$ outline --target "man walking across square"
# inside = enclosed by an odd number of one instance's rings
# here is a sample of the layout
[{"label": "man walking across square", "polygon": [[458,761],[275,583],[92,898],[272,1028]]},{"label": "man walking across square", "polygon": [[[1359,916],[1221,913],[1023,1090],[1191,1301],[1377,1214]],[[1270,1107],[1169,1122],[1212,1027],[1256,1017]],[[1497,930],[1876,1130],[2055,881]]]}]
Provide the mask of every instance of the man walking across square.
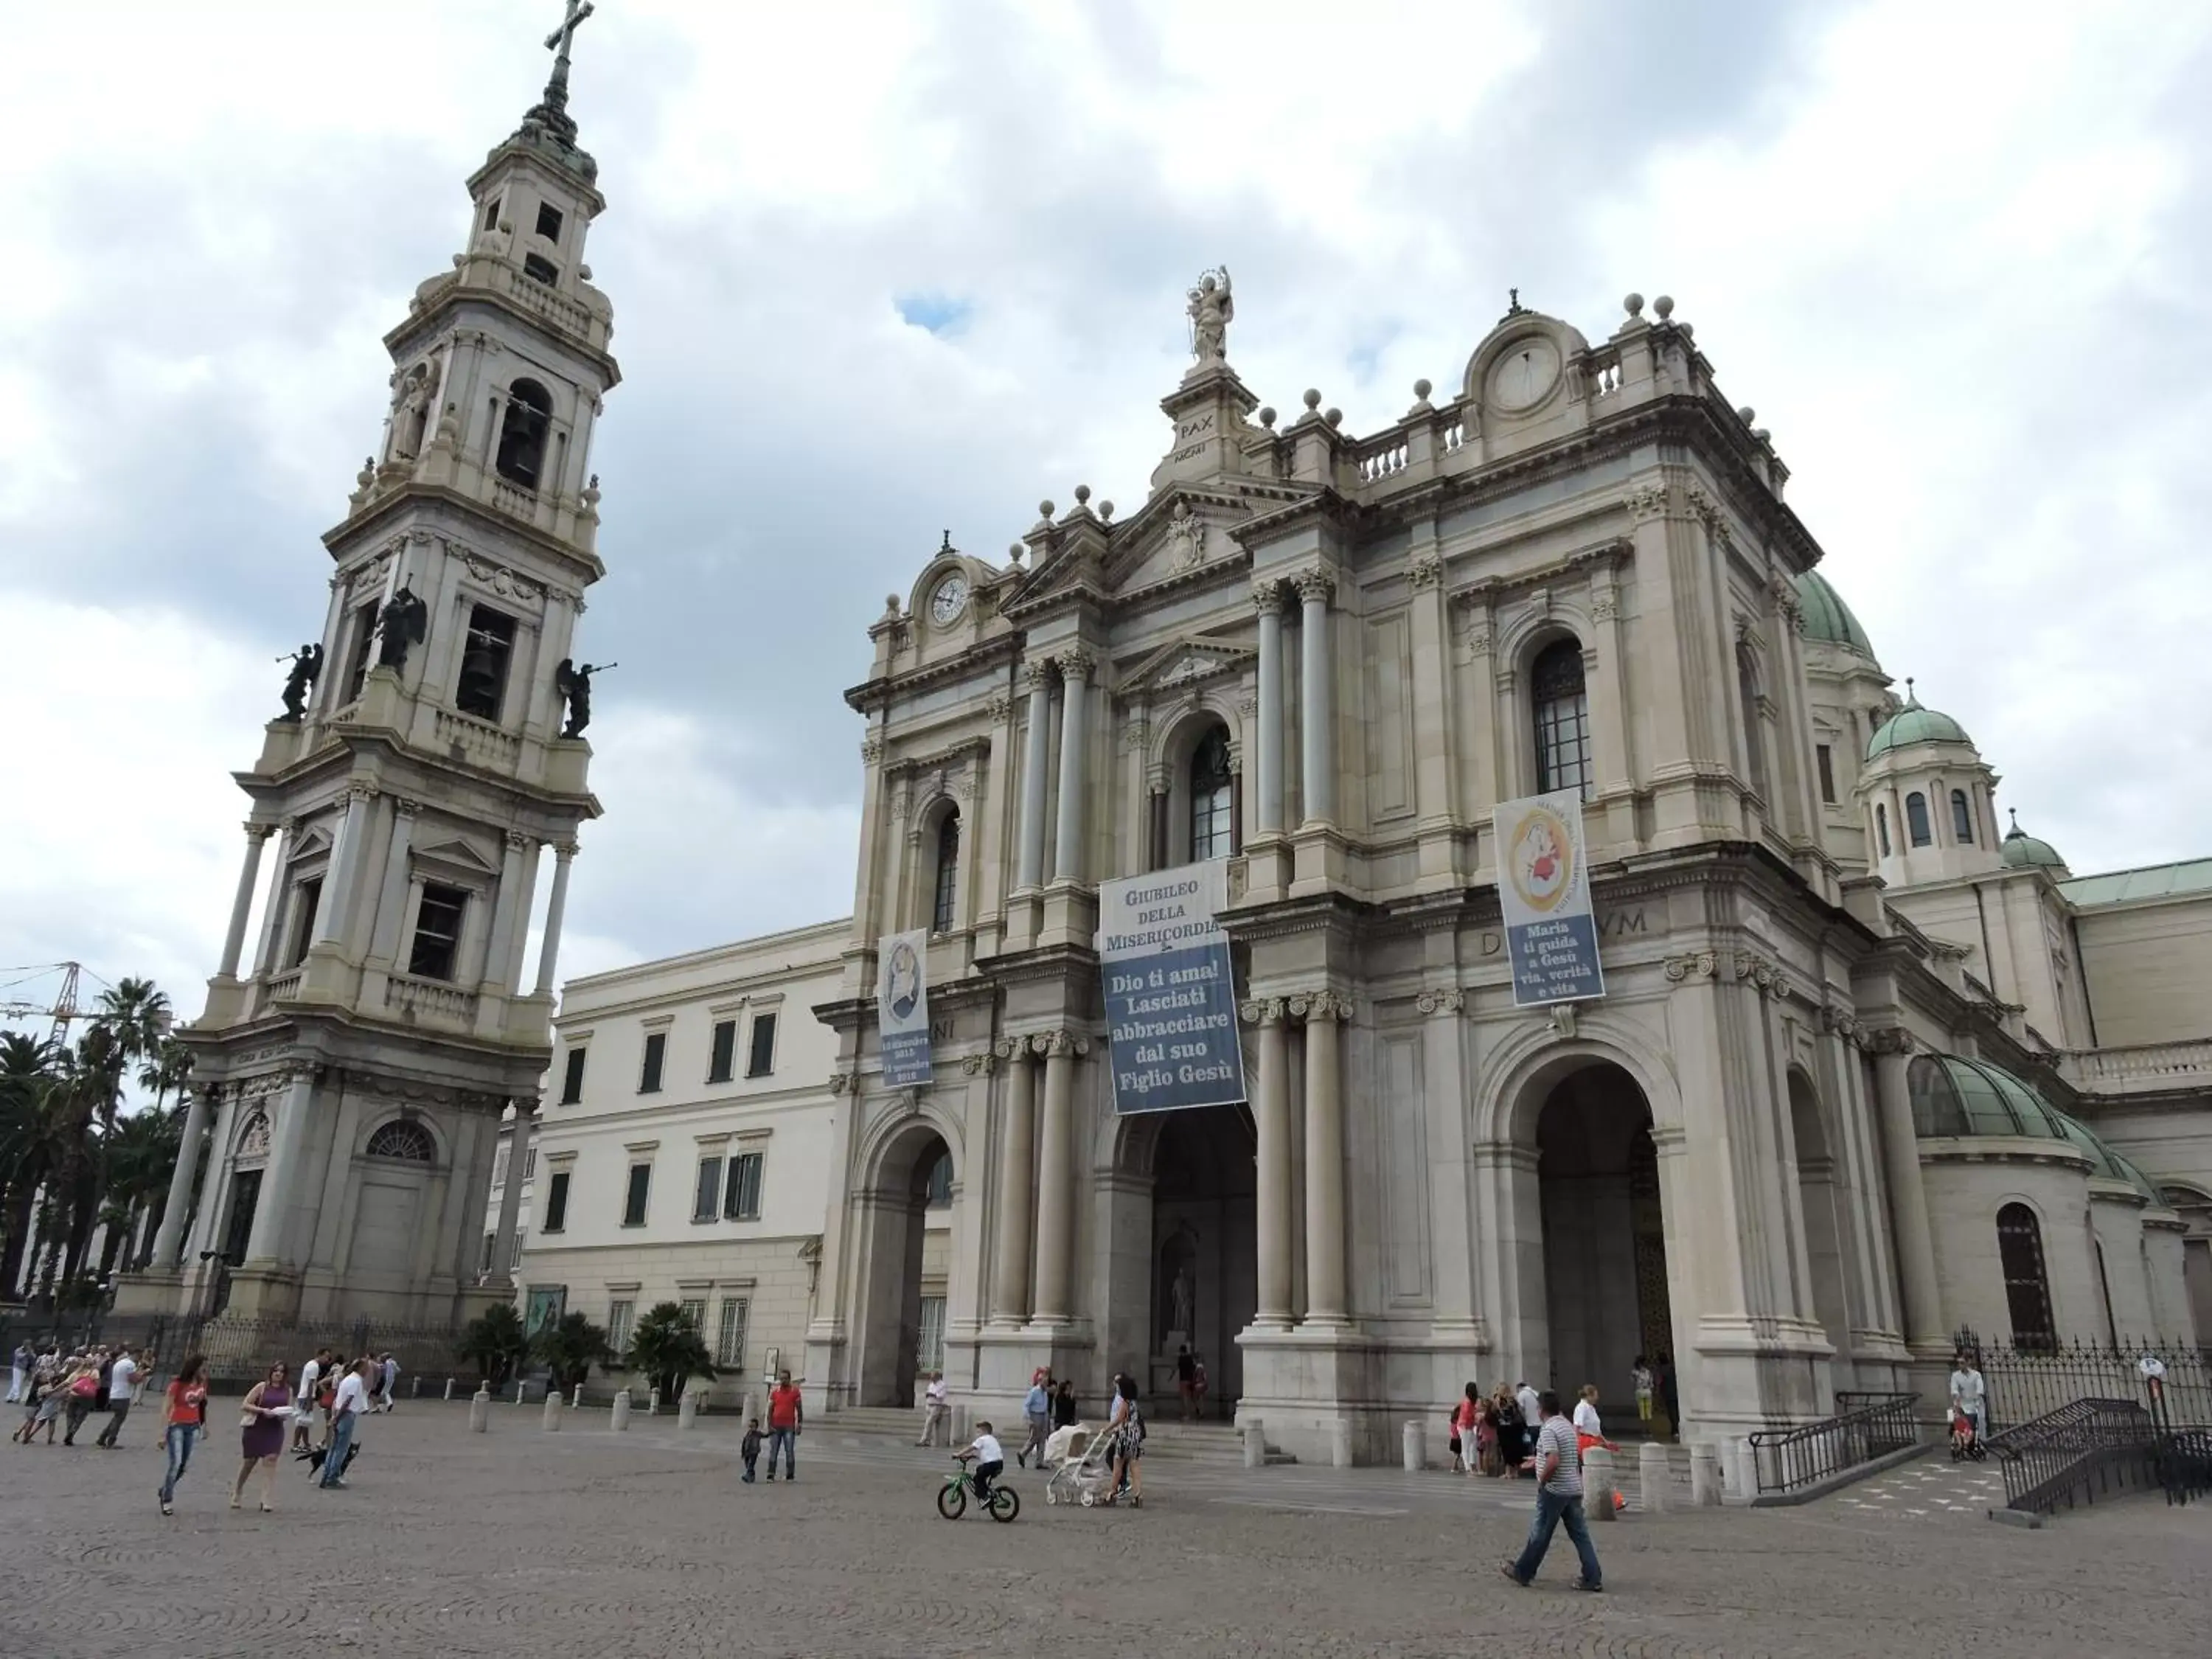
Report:
[{"label": "man walking across square", "polygon": [[331,1406],[332,1431],[318,1485],[324,1489],[346,1489],[343,1475],[350,1456],[359,1419],[368,1407],[368,1378],[373,1361],[364,1358],[356,1362],[339,1383]]},{"label": "man walking across square", "polygon": [[803,1405],[800,1390],[792,1384],[789,1370],[779,1371],[777,1386],[770,1392],[769,1409],[769,1465],[767,1481],[775,1482],[778,1453],[781,1448],[787,1482],[795,1482],[795,1441],[803,1428]]},{"label": "man walking across square", "polygon": [[[915,1443],[926,1447],[936,1443],[940,1425],[945,1425],[949,1413],[949,1392],[941,1370],[933,1370],[925,1395],[925,1419],[921,1438]],[[946,1442],[949,1445],[949,1426],[946,1426]]]},{"label": "man walking across square", "polygon": [[127,1347],[119,1349],[110,1368],[107,1398],[109,1421],[96,1438],[95,1444],[106,1449],[115,1449],[120,1431],[131,1407],[139,1367]]},{"label": "man walking across square", "polygon": [[1591,1540],[1584,1515],[1577,1436],[1571,1422],[1562,1414],[1558,1393],[1547,1390],[1538,1397],[1543,1421],[1534,1450],[1539,1488],[1536,1509],[1526,1544],[1518,1559],[1502,1565],[1500,1571],[1522,1588],[1529,1584],[1540,1566],[1557,1526],[1563,1521],[1579,1558],[1582,1571],[1574,1588],[1595,1593],[1602,1589],[1602,1571]]}]

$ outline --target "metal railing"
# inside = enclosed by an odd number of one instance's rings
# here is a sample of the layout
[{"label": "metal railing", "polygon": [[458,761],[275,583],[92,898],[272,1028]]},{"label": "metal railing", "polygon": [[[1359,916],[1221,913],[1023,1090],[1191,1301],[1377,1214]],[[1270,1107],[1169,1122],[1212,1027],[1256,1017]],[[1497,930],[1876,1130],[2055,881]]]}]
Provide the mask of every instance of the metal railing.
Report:
[{"label": "metal railing", "polygon": [[2131,1400],[2081,1398],[1991,1436],[1986,1444],[2002,1464],[2008,1510],[2045,1514],[2130,1486],[2148,1486],[2157,1479],[2158,1437],[2148,1411]]},{"label": "metal railing", "polygon": [[1955,1334],[1955,1349],[1975,1356],[1986,1383],[1988,1427],[1993,1435],[2040,1419],[2064,1407],[2085,1400],[2126,1400],[2154,1410],[2164,1429],[2212,1430],[2212,1363],[2193,1344],[2158,1339],[2124,1339],[2116,1344],[2072,1342],[2025,1346],[1984,1341],[1966,1329]]},{"label": "metal railing", "polygon": [[1758,1492],[1762,1494],[1797,1492],[1919,1443],[1916,1394],[1838,1393],[1837,1416],[1789,1429],[1756,1431],[1749,1436]]}]

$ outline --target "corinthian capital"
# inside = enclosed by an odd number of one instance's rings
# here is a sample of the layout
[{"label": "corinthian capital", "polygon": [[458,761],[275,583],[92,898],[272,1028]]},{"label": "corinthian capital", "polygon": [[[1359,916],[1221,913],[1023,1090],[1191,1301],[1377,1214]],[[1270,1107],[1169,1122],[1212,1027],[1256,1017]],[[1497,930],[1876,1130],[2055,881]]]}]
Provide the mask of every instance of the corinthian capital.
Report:
[{"label": "corinthian capital", "polygon": [[1273,614],[1279,611],[1282,605],[1282,583],[1279,578],[1255,579],[1251,586],[1251,599],[1256,611],[1262,614]]},{"label": "corinthian capital", "polygon": [[1040,657],[1031,659],[1024,666],[1023,678],[1025,689],[1031,693],[1049,689],[1051,664],[1048,659]]},{"label": "corinthian capital", "polygon": [[1088,681],[1094,666],[1094,659],[1081,648],[1071,648],[1057,654],[1055,659],[1064,679],[1072,682]]},{"label": "corinthian capital", "polygon": [[1318,601],[1326,606],[1333,599],[1335,585],[1334,577],[1326,572],[1316,569],[1302,573],[1292,580],[1303,605]]}]

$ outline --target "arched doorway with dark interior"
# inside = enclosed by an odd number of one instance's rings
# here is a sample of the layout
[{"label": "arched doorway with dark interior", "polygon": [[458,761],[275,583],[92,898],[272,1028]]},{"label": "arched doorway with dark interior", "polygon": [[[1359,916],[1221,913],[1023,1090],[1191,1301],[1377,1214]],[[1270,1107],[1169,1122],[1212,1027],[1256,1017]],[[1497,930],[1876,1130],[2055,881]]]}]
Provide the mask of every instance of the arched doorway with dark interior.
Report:
[{"label": "arched doorway with dark interior", "polygon": [[1788,1096],[1798,1180],[1798,1191],[1814,1312],[1834,1352],[1831,1372],[1836,1389],[1852,1388],[1850,1319],[1844,1266],[1851,1212],[1836,1172],[1836,1165],[1820,1102],[1808,1075],[1793,1066],[1788,1073]]},{"label": "arched doorway with dark interior", "polygon": [[1120,1277],[1121,1293],[1143,1297],[1146,1375],[1142,1379],[1157,1415],[1178,1412],[1176,1358],[1186,1343],[1206,1368],[1206,1417],[1228,1419],[1242,1390],[1242,1356],[1234,1338],[1250,1323],[1256,1307],[1255,1133],[1249,1107],[1234,1104],[1157,1113],[1131,1121],[1124,1167],[1150,1176],[1149,1226],[1131,1231],[1149,1242],[1144,1273]]},{"label": "arched doorway with dark interior", "polygon": [[[1638,1432],[1639,1425],[1630,1377],[1638,1353],[1653,1362],[1674,1351],[1663,1215],[1649,1104],[1633,1079],[1618,1065],[1600,1061],[1574,1070],[1553,1085],[1539,1111],[1535,1128],[1544,1265],[1544,1308],[1548,1335],[1549,1377],[1528,1380],[1555,1388],[1569,1401],[1584,1383],[1596,1383],[1607,1434]],[[1662,1405],[1655,1404],[1654,1429],[1669,1431]]]},{"label": "arched doorway with dark interior", "polygon": [[911,1407],[918,1396],[917,1376],[942,1366],[950,1226],[932,1224],[950,1220],[955,1172],[953,1157],[945,1139],[926,1120],[915,1119],[894,1133],[875,1157],[872,1176],[857,1204],[866,1239],[857,1382],[860,1404]]}]

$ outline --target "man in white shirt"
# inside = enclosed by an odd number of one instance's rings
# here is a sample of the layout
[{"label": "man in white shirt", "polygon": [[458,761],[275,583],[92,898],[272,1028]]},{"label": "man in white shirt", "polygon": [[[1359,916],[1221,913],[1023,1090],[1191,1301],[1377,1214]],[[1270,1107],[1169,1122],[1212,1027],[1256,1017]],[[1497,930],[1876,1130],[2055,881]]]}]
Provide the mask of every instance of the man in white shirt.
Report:
[{"label": "man in white shirt", "polygon": [[131,1408],[136,1381],[139,1368],[127,1347],[119,1349],[111,1365],[106,1403],[110,1419],[95,1441],[97,1446],[112,1449],[117,1445],[117,1438]]},{"label": "man in white shirt", "polygon": [[[919,1446],[927,1446],[937,1443],[936,1435],[949,1414],[949,1391],[940,1370],[933,1370],[925,1395],[925,1419],[921,1438],[915,1443]],[[949,1429],[945,1443],[949,1443]]]},{"label": "man in white shirt", "polygon": [[1538,1399],[1543,1423],[1534,1451],[1540,1485],[1536,1510],[1524,1548],[1518,1559],[1502,1565],[1501,1571],[1522,1588],[1529,1585],[1540,1565],[1556,1527],[1564,1520],[1581,1563],[1581,1575],[1574,1588],[1593,1593],[1601,1590],[1601,1569],[1589,1534],[1583,1505],[1583,1487],[1577,1433],[1569,1419],[1561,1414],[1561,1403],[1556,1392],[1546,1391]]},{"label": "man in white shirt", "polygon": [[992,1480],[1003,1471],[1003,1451],[989,1422],[978,1424],[978,1435],[969,1449],[957,1455],[962,1462],[975,1461],[975,1486],[979,1501],[988,1507]]},{"label": "man in white shirt", "polygon": [[331,1351],[326,1347],[319,1349],[302,1367],[298,1399],[299,1412],[293,1420],[293,1450],[303,1452],[310,1449],[311,1438],[320,1439],[325,1416],[316,1400],[324,1369],[331,1362]]},{"label": "man in white shirt", "polygon": [[381,1358],[379,1379],[380,1399],[380,1409],[388,1414],[396,1405],[396,1385],[400,1369],[395,1357],[387,1351]]},{"label": "man in white shirt", "polygon": [[319,1484],[324,1489],[344,1489],[345,1484],[342,1477],[350,1456],[358,1419],[368,1407],[368,1377],[374,1362],[365,1358],[356,1362],[338,1384],[331,1409],[333,1428]]},{"label": "man in white shirt", "polygon": [[1528,1443],[1532,1449],[1542,1419],[1540,1395],[1527,1382],[1522,1381],[1516,1386],[1516,1401],[1520,1409],[1528,1437]]},{"label": "man in white shirt", "polygon": [[1977,1440],[1987,1435],[1985,1380],[1970,1355],[1962,1352],[1956,1356],[1949,1382],[1952,1407],[1972,1421]]}]

